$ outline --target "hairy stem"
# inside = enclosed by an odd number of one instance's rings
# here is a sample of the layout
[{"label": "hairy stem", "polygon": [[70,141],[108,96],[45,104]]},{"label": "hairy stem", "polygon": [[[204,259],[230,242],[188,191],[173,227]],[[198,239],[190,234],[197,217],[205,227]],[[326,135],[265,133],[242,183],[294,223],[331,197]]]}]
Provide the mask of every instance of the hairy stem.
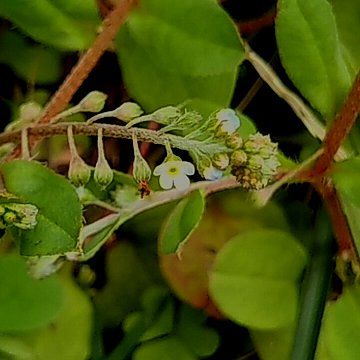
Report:
[{"label": "hairy stem", "polygon": [[[186,141],[181,137],[175,135],[160,133],[154,130],[138,128],[128,128],[125,126],[102,124],[95,124],[89,125],[82,123],[60,123],[58,124],[39,125],[32,127],[28,127],[27,130],[29,136],[33,136],[39,138],[45,138],[57,135],[63,135],[67,134],[68,129],[71,125],[74,135],[98,136],[98,129],[102,129],[104,138],[105,137],[131,139],[134,133],[136,135],[138,140],[141,141],[164,145],[168,142],[174,147],[182,150],[189,151],[195,148],[200,148],[209,153],[218,152],[227,152],[231,151],[225,146],[213,143],[207,143],[196,140],[185,139]],[[6,143],[19,141],[21,137],[21,130],[19,130],[0,134],[0,145]]]}]

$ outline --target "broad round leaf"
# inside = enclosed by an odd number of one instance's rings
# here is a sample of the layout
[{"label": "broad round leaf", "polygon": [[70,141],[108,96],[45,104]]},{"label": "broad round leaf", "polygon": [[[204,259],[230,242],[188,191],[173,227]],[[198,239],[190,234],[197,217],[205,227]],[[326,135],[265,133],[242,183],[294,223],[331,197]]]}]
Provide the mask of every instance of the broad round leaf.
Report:
[{"label": "broad round leaf", "polygon": [[332,118],[341,105],[351,85],[351,80],[341,50],[341,45],[337,31],[335,19],[330,5],[327,0],[279,0],[278,11],[276,26],[276,34],[278,46],[282,63],[291,79],[295,85],[316,109],[320,111],[328,120]]},{"label": "broad round leaf", "polygon": [[11,255],[0,257],[0,332],[14,332],[31,330],[45,326],[51,321],[55,319],[63,305],[63,295],[60,283],[57,278],[52,277],[40,281],[30,278],[27,272],[25,263],[21,258]]},{"label": "broad round leaf", "polygon": [[344,360],[357,359],[360,352],[360,344],[358,336],[360,329],[360,288],[358,287],[347,288],[338,300],[329,304],[325,312],[320,340],[319,349],[318,360]]},{"label": "broad round leaf", "polygon": [[200,191],[195,191],[187,197],[181,200],[175,207],[168,216],[163,225],[160,233],[159,240],[160,253],[165,254],[175,253],[184,245],[189,237],[198,225],[203,215],[205,207],[205,201],[203,193]]},{"label": "broad round leaf", "polygon": [[39,331],[35,336],[32,333],[28,338],[24,337],[24,341],[30,345],[35,355],[35,360],[69,360],[73,359],[75,360],[88,359],[91,351],[92,323],[93,315],[91,302],[87,295],[70,279],[66,278],[61,281],[64,294],[64,305],[59,315],[54,323]]},{"label": "broad round leaf", "polygon": [[66,179],[40,164],[35,162],[20,160],[14,160],[14,161],[1,165],[0,169],[7,191],[16,195],[24,202],[33,204],[38,208],[39,212],[37,216],[37,224],[33,230],[26,230],[14,229],[13,233],[20,243],[20,250],[21,254],[30,256],[37,255],[52,255],[61,254],[73,250],[76,246],[82,220],[82,209],[77,195],[74,189]]},{"label": "broad round leaf", "polygon": [[235,28],[230,19],[221,7],[214,0],[184,0],[175,2],[171,0],[144,0],[129,18],[128,22],[120,31],[117,43],[120,62],[127,87],[129,91],[142,105],[146,110],[151,111],[162,106],[179,103],[194,98],[212,103],[217,107],[225,106],[229,104],[234,87],[238,66],[245,56]]},{"label": "broad round leaf", "polygon": [[218,254],[212,271],[210,275],[210,295],[221,311],[231,319],[241,324],[252,328],[263,329],[274,329],[288,325],[295,319],[298,301],[297,281],[303,270],[306,260],[306,255],[302,246],[288,233],[276,230],[256,230],[247,232],[237,236],[224,245]]}]

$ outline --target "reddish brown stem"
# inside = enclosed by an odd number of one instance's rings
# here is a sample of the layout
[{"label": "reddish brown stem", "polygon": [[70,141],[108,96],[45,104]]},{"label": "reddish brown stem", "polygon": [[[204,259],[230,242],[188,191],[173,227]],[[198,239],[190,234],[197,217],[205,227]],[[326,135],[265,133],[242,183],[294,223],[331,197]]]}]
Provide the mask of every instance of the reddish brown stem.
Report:
[{"label": "reddish brown stem", "polygon": [[327,183],[322,182],[315,184],[315,186],[322,197],[329,214],[331,221],[334,233],[337,240],[339,250],[339,254],[345,259],[349,259],[358,260],[358,253],[354,244],[351,232],[346,216],[343,211],[339,198],[337,195],[336,190],[330,181]]},{"label": "reddish brown stem", "polygon": [[[42,115],[38,122],[40,124],[45,124],[50,122],[52,118],[66,107],[76,92],[93,69],[100,58],[110,45],[116,34],[121,26],[125,21],[130,11],[136,5],[136,0],[122,0],[104,20],[102,24],[102,30],[96,38],[92,45],[79,60],[46,106]],[[22,151],[19,146],[13,151],[11,158],[18,157]],[[33,137],[29,142],[30,148],[34,147],[38,141]]]},{"label": "reddish brown stem", "polygon": [[333,161],[335,155],[343,142],[353,127],[360,112],[360,73],[359,73],[349,94],[341,110],[334,119],[334,121],[325,138],[323,147],[324,151],[315,164],[314,171],[315,176],[320,176],[326,172],[330,167]]},{"label": "reddish brown stem", "polygon": [[248,36],[253,34],[257,32],[266,27],[273,25],[276,15],[276,9],[272,9],[260,17],[258,18],[247,21],[240,22],[238,25],[238,29],[242,36]]}]

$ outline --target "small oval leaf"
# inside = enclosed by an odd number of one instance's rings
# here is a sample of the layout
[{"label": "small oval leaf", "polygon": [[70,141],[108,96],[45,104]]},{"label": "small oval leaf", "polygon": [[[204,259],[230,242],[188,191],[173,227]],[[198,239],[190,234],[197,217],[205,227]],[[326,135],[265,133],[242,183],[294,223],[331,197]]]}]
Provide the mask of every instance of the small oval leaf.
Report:
[{"label": "small oval leaf", "polygon": [[205,208],[205,199],[203,193],[200,191],[196,191],[180,201],[171,212],[165,221],[160,232],[159,243],[160,253],[165,254],[176,253],[186,241],[198,225],[203,215]]},{"label": "small oval leaf", "polygon": [[20,251],[22,255],[34,256],[35,255],[52,255],[64,253],[73,250],[76,246],[78,237],[82,224],[82,209],[77,195],[74,189],[66,179],[47,168],[36,162],[20,160],[16,160],[1,165],[0,169],[6,189],[17,196],[24,202],[33,204],[38,208],[39,212],[37,216],[37,224],[33,230],[24,230],[16,229],[13,233],[20,241]]}]

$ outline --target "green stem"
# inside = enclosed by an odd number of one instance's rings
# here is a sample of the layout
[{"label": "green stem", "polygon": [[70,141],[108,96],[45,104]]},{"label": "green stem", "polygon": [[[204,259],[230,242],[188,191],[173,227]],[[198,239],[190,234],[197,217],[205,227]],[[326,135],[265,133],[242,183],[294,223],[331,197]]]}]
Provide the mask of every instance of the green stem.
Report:
[{"label": "green stem", "polygon": [[329,230],[331,227],[326,218],[322,216],[318,218],[314,241],[312,245],[311,254],[312,254],[305,277],[301,294],[301,302],[299,316],[291,358],[291,360],[310,360],[314,359],[323,315],[330,284],[332,274],[334,270],[333,251],[334,240],[332,235]]}]

